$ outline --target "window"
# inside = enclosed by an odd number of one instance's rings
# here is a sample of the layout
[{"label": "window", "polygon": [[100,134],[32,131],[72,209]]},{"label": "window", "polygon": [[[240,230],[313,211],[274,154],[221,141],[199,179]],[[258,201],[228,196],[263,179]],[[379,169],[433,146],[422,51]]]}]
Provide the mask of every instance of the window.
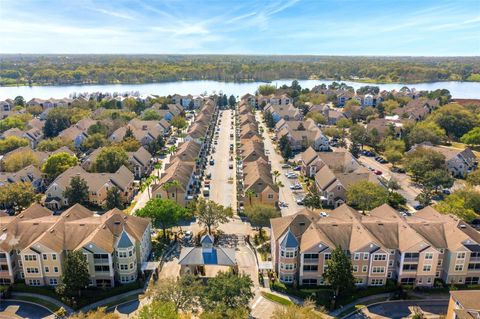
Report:
[{"label": "window", "polygon": [[353,268],[353,272],[356,272],[354,273],[358,272],[358,265],[354,265]]},{"label": "window", "polygon": [[318,285],[317,284],[317,279],[303,279],[302,282],[303,285],[314,286]]},{"label": "window", "polygon": [[455,265],[455,271],[463,271],[464,266],[461,264],[457,264],[459,265]]},{"label": "window", "polygon": [[360,253],[355,253],[354,256],[354,260],[359,260],[360,258]]},{"label": "window", "polygon": [[419,257],[419,253],[410,253],[406,252],[404,256],[406,260],[407,258],[410,259],[415,259]]},{"label": "window", "polygon": [[418,265],[416,264],[404,264],[403,266],[403,270],[406,271],[416,271],[418,267]]},{"label": "window", "polygon": [[127,253],[122,251],[118,252],[117,253],[118,257],[121,258],[125,258],[127,257]]},{"label": "window", "polygon": [[95,267],[95,271],[98,272],[109,272],[110,269],[108,265],[96,265]]},{"label": "window", "polygon": [[402,278],[401,281],[402,284],[414,284],[415,282],[415,278]]},{"label": "window", "polygon": [[49,285],[54,286],[58,284],[58,282],[56,278],[50,278],[49,281]]},{"label": "window", "polygon": [[480,271],[480,263],[471,263],[469,264],[468,265],[468,270]]},{"label": "window", "polygon": [[32,268],[28,267],[27,269],[27,273],[31,274],[30,273],[34,274],[39,273],[39,272],[38,268]]},{"label": "window", "polygon": [[120,270],[128,270],[128,265],[126,264],[120,264],[119,266]]},{"label": "window", "polygon": [[427,279],[427,283],[430,284],[431,284],[432,280],[429,276]]},{"label": "window", "polygon": [[293,276],[291,275],[281,275],[280,277],[280,281],[284,282],[285,283],[292,283],[293,281]]},{"label": "window", "polygon": [[54,268],[54,272],[57,273],[58,273],[58,267],[55,266]]},{"label": "window", "polygon": [[331,259],[331,254],[330,253],[326,253],[325,252],[324,257],[326,261]]},{"label": "window", "polygon": [[268,199],[273,199],[274,198],[273,194],[268,194]]},{"label": "window", "polygon": [[426,260],[430,260],[433,259],[433,253],[429,252],[425,253],[425,258]]},{"label": "window", "polygon": [[30,279],[29,281],[29,285],[34,286],[40,286],[40,284],[41,284],[39,279]]},{"label": "window", "polygon": [[281,257],[284,257],[284,251],[282,249],[281,253]]},{"label": "window", "polygon": [[286,251],[285,253],[285,257],[288,258],[292,258],[296,256],[296,250],[295,252],[291,251]]},{"label": "window", "polygon": [[388,278],[392,278],[393,276],[393,272],[388,272],[387,277]]},{"label": "window", "polygon": [[458,253],[457,254],[457,259],[465,259],[465,252],[460,252]]},{"label": "window", "polygon": [[47,260],[47,254],[43,254],[43,260]]},{"label": "window", "polygon": [[394,263],[394,260],[389,260],[389,265],[388,263],[389,267],[393,267]]},{"label": "window", "polygon": [[480,258],[480,252],[472,251],[470,254],[470,259],[476,258]]},{"label": "window", "polygon": [[371,285],[374,286],[378,286],[383,285],[383,279],[372,279],[371,281]]},{"label": "window", "polygon": [[287,270],[291,270],[295,269],[295,264],[284,264],[284,269]]},{"label": "window", "polygon": [[316,271],[314,272],[318,271],[318,265],[304,265],[303,268],[304,271]]},{"label": "window", "polygon": [[45,267],[45,272],[48,273],[49,271],[49,267]]},{"label": "window", "polygon": [[438,266],[442,266],[443,262],[443,260],[441,259],[439,259],[437,264]]},{"label": "window", "polygon": [[57,259],[57,255],[56,254],[52,254],[52,260],[56,260]]},{"label": "window", "polygon": [[130,263],[130,269],[133,269],[133,263]]},{"label": "window", "polygon": [[386,260],[386,257],[388,257],[384,254],[375,254],[374,256],[374,260],[377,261],[382,261]]},{"label": "window", "polygon": [[424,265],[423,267],[423,271],[426,272],[432,271],[431,270],[431,265]]},{"label": "window", "polygon": [[355,285],[358,285],[363,284],[363,278],[355,278],[354,281]]},{"label": "window", "polygon": [[107,262],[108,262],[108,256],[110,255],[106,254],[95,254],[93,255],[94,259],[101,260]]},{"label": "window", "polygon": [[378,266],[372,268],[372,273],[384,273],[385,271],[385,267],[376,267]]},{"label": "window", "polygon": [[318,256],[320,255],[316,254],[304,254],[304,260],[306,261],[314,259],[318,259]]},{"label": "window", "polygon": [[362,267],[362,272],[367,272],[368,267],[365,265]]},{"label": "window", "polygon": [[133,253],[133,252],[131,249],[129,252],[129,257],[132,257]]},{"label": "window", "polygon": [[479,284],[480,282],[480,277],[466,277],[465,282],[465,284],[469,285],[472,284]]},{"label": "window", "polygon": [[37,256],[35,255],[25,255],[24,257],[25,261],[35,261],[37,260]]},{"label": "window", "polygon": [[8,265],[6,264],[0,264],[0,271],[8,271],[9,269]]},{"label": "window", "polygon": [[369,253],[364,253],[363,258],[364,260],[368,260],[369,258]]}]

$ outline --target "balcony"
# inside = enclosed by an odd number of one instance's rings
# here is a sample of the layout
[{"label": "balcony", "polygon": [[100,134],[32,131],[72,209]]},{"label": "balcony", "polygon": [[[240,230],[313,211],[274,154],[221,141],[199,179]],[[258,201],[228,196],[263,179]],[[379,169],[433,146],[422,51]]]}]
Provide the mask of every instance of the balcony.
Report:
[{"label": "balcony", "polygon": [[95,258],[94,261],[94,265],[100,265],[98,264],[105,265],[103,264],[109,265],[109,260],[107,259],[99,259]]},{"label": "balcony", "polygon": [[404,258],[403,262],[406,263],[418,263],[419,259],[419,257],[412,257],[410,258]]}]

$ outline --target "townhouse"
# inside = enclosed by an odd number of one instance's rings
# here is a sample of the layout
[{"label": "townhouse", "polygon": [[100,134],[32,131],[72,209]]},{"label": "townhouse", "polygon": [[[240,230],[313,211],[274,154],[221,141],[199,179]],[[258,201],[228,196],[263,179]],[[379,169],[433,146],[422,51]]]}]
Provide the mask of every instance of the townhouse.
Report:
[{"label": "townhouse", "polygon": [[8,99],[4,101],[0,101],[0,119],[3,119],[9,116],[14,106],[14,102],[12,100]]},{"label": "townhouse", "polygon": [[[287,94],[283,93],[277,93],[279,94],[263,95],[259,95],[256,99],[256,106],[259,107],[264,106],[264,107],[269,104],[274,105],[281,105],[285,106],[291,104],[293,101]],[[247,95],[247,102],[249,97]]]},{"label": "townhouse", "polygon": [[335,168],[331,169],[328,165],[325,165],[316,172],[314,177],[315,185],[322,197],[323,202],[326,206],[337,207],[346,202],[346,198],[347,190],[349,186],[361,181],[367,181],[375,183],[379,183],[377,177],[365,167],[361,166],[353,170],[346,168],[340,167],[340,169]]},{"label": "townhouse", "polygon": [[307,150],[302,153],[300,158],[301,160],[301,171],[303,175],[309,178],[314,178],[316,174],[319,170],[325,166],[328,166],[331,170],[339,172],[352,172],[359,168],[360,165],[350,152],[346,151],[326,152],[316,152],[311,146]]},{"label": "townhouse", "polygon": [[13,183],[26,182],[31,183],[33,189],[37,192],[41,192],[44,188],[44,181],[43,174],[36,166],[30,165],[16,172],[0,172],[0,187],[5,185],[8,183]]},{"label": "townhouse", "polygon": [[439,101],[425,98],[420,98],[409,101],[407,105],[403,107],[399,107],[392,110],[392,113],[397,115],[403,119],[407,119],[415,121],[420,121],[425,119],[428,114],[429,114],[439,106]]},{"label": "townhouse", "polygon": [[35,204],[16,216],[9,216],[0,218],[0,284],[10,284],[18,280],[24,280],[27,285],[34,286],[55,286],[60,283],[65,259],[70,251],[81,251],[87,259],[90,278],[90,286],[105,287],[113,287],[118,284],[130,283],[136,281],[141,273],[142,266],[148,259],[151,249],[151,222],[147,219],[129,215],[117,209],[113,209],[102,215],[98,215],[77,203],[59,215],[55,215],[49,210],[39,204]]},{"label": "townhouse", "polygon": [[263,112],[271,112],[274,122],[276,123],[282,119],[287,121],[294,120],[298,121],[303,120],[303,114],[301,110],[295,107],[291,104],[283,105],[285,104],[268,104],[264,107]]},{"label": "townhouse", "polygon": [[329,150],[329,141],[312,119],[308,119],[304,121],[285,121],[285,123],[279,125],[280,129],[276,133],[277,140],[279,140],[286,135],[290,143],[290,146],[293,151],[299,151],[304,150],[310,146],[319,151],[325,151]]},{"label": "townhouse", "polygon": [[165,136],[169,134],[171,129],[171,125],[167,121],[163,119],[159,121],[149,120],[140,120],[135,118],[130,121],[125,127],[121,127],[116,130],[109,136],[108,140],[112,142],[121,142],[129,129],[132,133],[134,138],[139,141],[141,145],[145,146],[160,136]]},{"label": "townhouse", "polygon": [[376,208],[367,214],[363,214],[344,204],[331,211],[325,212],[316,212],[306,209],[300,211],[290,216],[276,218],[271,220],[271,250],[274,269],[283,283],[311,286],[328,284],[323,276],[332,252],[336,247],[340,247],[351,259],[353,275],[357,286],[374,286],[385,285],[388,280],[393,280],[401,284],[407,285],[431,287],[436,279],[440,279],[449,284],[478,284],[480,269],[480,235],[466,223],[454,217],[440,214],[429,206],[418,212],[412,217],[405,217],[386,204]]},{"label": "townhouse", "polygon": [[31,148],[36,148],[38,144],[44,137],[44,135],[42,129],[36,128],[34,127],[24,131],[17,128],[11,128],[2,133],[2,138],[6,138],[12,136],[14,136],[27,139],[29,143]]},{"label": "townhouse", "polygon": [[273,182],[271,171],[271,165],[263,158],[256,159],[258,160],[248,162],[244,162],[243,173],[243,203],[246,205],[264,204],[274,206],[278,205],[279,193],[279,187]]},{"label": "townhouse", "polygon": [[376,134],[382,138],[388,136],[389,134],[397,138],[401,138],[403,134],[403,124],[398,116],[387,116],[383,118],[377,118],[370,121],[366,126],[367,131],[371,132],[376,130]]},{"label": "townhouse", "polygon": [[46,152],[42,151],[34,150],[29,146],[23,146],[25,147],[20,147],[5,154],[0,160],[0,165],[4,166],[3,165],[3,163],[11,156],[17,153],[30,152],[36,157],[37,161],[40,165],[44,163],[50,156],[55,154],[64,152],[67,153],[72,156],[75,156],[75,152],[74,154],[69,148],[65,146],[51,152]]},{"label": "townhouse", "polygon": [[446,318],[447,319],[478,319],[480,316],[480,290],[464,290],[456,291],[450,290],[450,296]]},{"label": "townhouse", "polygon": [[80,166],[75,166],[68,169],[57,177],[48,187],[44,194],[46,194],[45,205],[52,210],[58,210],[69,205],[68,200],[64,194],[65,190],[70,187],[70,182],[73,177],[79,177],[85,181],[89,190],[89,201],[91,205],[103,206],[106,201],[109,188],[115,187],[119,189],[122,202],[126,204],[130,203],[133,198],[135,192],[134,183],[134,175],[129,169],[124,166],[120,167],[115,173],[91,173],[86,171]]},{"label": "townhouse", "polygon": [[445,157],[445,163],[448,170],[454,177],[464,177],[474,170],[475,170],[478,165],[478,160],[475,155],[470,148],[460,149],[453,148],[441,146],[433,146],[427,142],[425,143],[417,144],[413,146],[411,150],[407,153],[411,152],[417,148],[422,148],[440,153]]}]

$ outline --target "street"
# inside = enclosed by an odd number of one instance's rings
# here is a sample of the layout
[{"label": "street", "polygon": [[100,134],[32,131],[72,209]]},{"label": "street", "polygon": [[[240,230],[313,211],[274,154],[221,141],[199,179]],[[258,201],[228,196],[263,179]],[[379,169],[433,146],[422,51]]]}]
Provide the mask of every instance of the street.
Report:
[{"label": "street", "polygon": [[286,216],[294,214],[304,207],[297,204],[296,200],[303,197],[303,191],[292,191],[289,186],[299,181],[296,179],[288,179],[285,175],[286,171],[291,171],[291,169],[282,169],[282,164],[284,161],[281,155],[277,153],[268,132],[268,129],[263,122],[263,119],[259,111],[255,115],[260,127],[263,128],[264,147],[272,167],[272,171],[276,171],[280,172],[280,176],[276,180],[281,182],[284,186],[279,188],[279,201],[287,204],[288,206],[281,209],[282,216]]},{"label": "street", "polygon": [[417,307],[424,313],[424,318],[438,318],[447,313],[448,299],[443,300],[432,300],[410,301],[394,301],[379,303],[368,307],[352,315],[343,318],[354,319],[361,319],[370,318],[374,319],[387,318],[397,319],[406,318],[412,315]]}]

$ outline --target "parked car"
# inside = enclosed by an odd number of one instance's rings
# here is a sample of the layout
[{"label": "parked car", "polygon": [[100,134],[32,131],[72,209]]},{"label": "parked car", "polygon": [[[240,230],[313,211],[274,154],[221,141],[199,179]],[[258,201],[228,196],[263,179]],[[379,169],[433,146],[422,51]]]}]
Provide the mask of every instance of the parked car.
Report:
[{"label": "parked car", "polygon": [[189,230],[190,231],[186,231],[184,236],[183,239],[184,241],[188,243],[189,242],[193,239],[193,232]]},{"label": "parked car", "polygon": [[301,190],[302,188],[302,186],[298,183],[297,183],[293,185],[290,185],[290,189],[293,190]]},{"label": "parked car", "polygon": [[278,204],[280,208],[284,208],[288,207],[288,204],[284,202],[279,202],[279,204]]},{"label": "parked car", "polygon": [[301,166],[296,166],[296,167],[292,169],[295,171],[300,171],[301,170]]},{"label": "parked car", "polygon": [[233,164],[231,162],[229,165],[229,169],[233,169]]},{"label": "parked car", "polygon": [[372,157],[376,155],[372,152],[367,150],[364,150],[360,153],[363,155],[368,157]]},{"label": "parked car", "polygon": [[281,168],[286,169],[290,168],[290,165],[288,164],[282,164]]},{"label": "parked car", "polygon": [[297,176],[294,172],[287,172],[285,175],[286,177],[290,179],[294,179],[298,177]]},{"label": "parked car", "polygon": [[444,189],[443,188],[442,193],[446,195],[450,195],[451,193],[452,192],[448,189]]},{"label": "parked car", "polygon": [[414,206],[415,211],[416,210],[420,210],[424,208],[424,206],[420,204],[418,204]]},{"label": "parked car", "polygon": [[392,172],[399,173],[403,173],[401,174],[405,173],[405,170],[403,168],[395,167],[391,169]]},{"label": "parked car", "polygon": [[389,162],[380,156],[376,156],[378,157],[375,157],[375,160],[378,162],[384,164]]},{"label": "parked car", "polygon": [[209,163],[209,164],[213,166],[215,163],[215,162],[212,158]]},{"label": "parked car", "polygon": [[383,174],[382,171],[378,170],[377,170],[373,173],[376,175],[382,175]]},{"label": "parked car", "polygon": [[297,204],[303,206],[304,204],[304,198],[300,198],[302,199],[298,199],[296,200]]}]

